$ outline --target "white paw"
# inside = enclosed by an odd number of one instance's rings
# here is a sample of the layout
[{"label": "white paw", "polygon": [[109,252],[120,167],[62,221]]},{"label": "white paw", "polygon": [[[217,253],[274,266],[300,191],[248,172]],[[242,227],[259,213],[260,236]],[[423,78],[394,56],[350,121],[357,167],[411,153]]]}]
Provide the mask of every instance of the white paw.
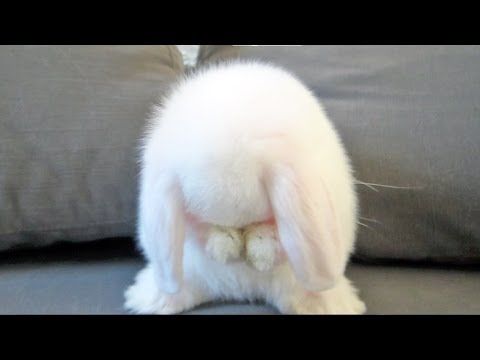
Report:
[{"label": "white paw", "polygon": [[335,288],[321,292],[315,293],[307,291],[300,291],[289,299],[288,305],[283,307],[282,312],[293,314],[314,314],[337,315],[360,315],[366,313],[366,306],[357,294],[357,292],[346,278]]},{"label": "white paw", "polygon": [[359,299],[353,299],[350,301],[340,301],[336,303],[329,303],[325,302],[322,298],[318,298],[313,301],[310,299],[302,299],[294,304],[292,307],[292,313],[297,314],[301,314],[308,315],[306,314],[317,315],[360,315],[365,313],[366,307],[364,303]]},{"label": "white paw", "polygon": [[[343,314],[358,315],[366,313],[367,308],[364,302],[359,298],[358,291],[347,278],[344,277],[338,287],[338,292],[333,294],[329,299],[329,307],[332,313],[339,314]],[[336,290],[332,289],[331,291]]]},{"label": "white paw", "polygon": [[366,304],[358,297],[356,299],[352,301],[350,305],[350,309],[352,310],[352,314],[359,314],[357,315],[365,314],[367,310]]},{"label": "white paw", "polygon": [[171,295],[159,291],[153,276],[153,269],[149,265],[138,273],[134,283],[125,292],[125,302],[124,307],[131,312],[137,314],[176,314],[189,309],[201,302],[199,294],[194,293],[189,289],[184,286],[178,294]]},{"label": "white paw", "polygon": [[230,261],[239,259],[242,255],[243,249],[243,242],[241,234],[238,230],[231,228],[215,226],[212,226],[207,236],[206,252],[210,257],[219,262],[226,263]]},{"label": "white paw", "polygon": [[266,225],[262,225],[258,226],[254,226],[247,228],[244,234],[246,245],[246,258],[248,263],[256,269],[260,271],[268,271],[274,268],[277,262],[280,245],[278,240],[276,240],[275,230],[272,226]]}]

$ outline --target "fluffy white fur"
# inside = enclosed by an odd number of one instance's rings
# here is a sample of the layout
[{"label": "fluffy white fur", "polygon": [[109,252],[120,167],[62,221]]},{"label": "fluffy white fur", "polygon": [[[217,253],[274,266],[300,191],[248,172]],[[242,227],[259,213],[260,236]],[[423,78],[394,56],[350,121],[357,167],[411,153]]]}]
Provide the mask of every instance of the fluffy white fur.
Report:
[{"label": "fluffy white fur", "polygon": [[162,107],[156,107],[143,147],[139,205],[138,233],[139,243],[148,262],[126,293],[126,308],[136,313],[172,314],[184,311],[204,302],[216,300],[263,300],[277,307],[282,313],[301,314],[359,314],[365,312],[365,306],[343,273],[354,245],[357,215],[357,203],[352,173],[348,158],[338,135],[318,101],[304,85],[288,72],[270,65],[253,62],[234,62],[205,69],[179,83]]}]

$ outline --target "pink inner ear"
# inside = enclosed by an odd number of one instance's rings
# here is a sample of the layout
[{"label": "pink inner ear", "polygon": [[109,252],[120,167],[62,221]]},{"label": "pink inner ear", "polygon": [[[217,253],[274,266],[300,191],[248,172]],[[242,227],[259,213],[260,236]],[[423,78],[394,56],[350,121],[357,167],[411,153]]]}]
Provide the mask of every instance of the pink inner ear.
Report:
[{"label": "pink inner ear", "polygon": [[345,259],[342,255],[342,250],[344,246],[340,237],[337,221],[328,191],[321,179],[321,175],[314,178],[320,180],[316,183],[310,181],[314,176],[306,176],[298,168],[294,170],[288,167],[278,170],[277,168],[271,177],[270,198],[277,222],[277,229],[280,241],[299,281],[308,289],[316,291],[325,290],[332,287],[341,275],[344,268]]},{"label": "pink inner ear", "polygon": [[186,221],[193,225],[199,224],[200,222],[200,221],[199,217],[189,212],[185,212],[185,215]]},{"label": "pink inner ear", "polygon": [[264,224],[271,225],[276,225],[276,221],[274,217],[275,216],[271,216],[270,218],[263,222]]},{"label": "pink inner ear", "polygon": [[265,220],[259,221],[252,224],[253,225],[271,225],[276,226],[276,221],[274,216],[272,215]]}]

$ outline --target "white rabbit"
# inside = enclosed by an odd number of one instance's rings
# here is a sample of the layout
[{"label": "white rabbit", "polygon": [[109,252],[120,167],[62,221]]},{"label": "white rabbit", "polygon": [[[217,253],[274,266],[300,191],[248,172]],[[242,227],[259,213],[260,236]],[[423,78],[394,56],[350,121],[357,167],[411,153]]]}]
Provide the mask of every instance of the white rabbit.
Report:
[{"label": "white rabbit", "polygon": [[[275,306],[282,314],[359,314],[365,312],[365,306],[344,274],[346,265],[353,250],[357,220],[357,201],[350,163],[340,139],[317,99],[298,79],[278,67],[253,61],[237,61],[208,67],[181,81],[161,106],[156,107],[142,150],[138,229],[139,242],[148,263],[125,294],[125,307],[135,313],[171,314],[184,311],[202,303],[217,300],[251,301],[262,300]],[[245,251],[249,261],[242,260]]]}]

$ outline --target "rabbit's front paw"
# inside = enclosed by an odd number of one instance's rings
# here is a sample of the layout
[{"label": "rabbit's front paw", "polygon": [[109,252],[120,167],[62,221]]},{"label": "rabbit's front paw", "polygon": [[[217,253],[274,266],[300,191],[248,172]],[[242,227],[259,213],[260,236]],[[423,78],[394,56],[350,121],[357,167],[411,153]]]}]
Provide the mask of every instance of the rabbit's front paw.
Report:
[{"label": "rabbit's front paw", "polygon": [[242,255],[243,251],[243,242],[241,234],[238,230],[232,228],[216,226],[212,226],[208,234],[207,239],[206,250],[208,255],[215,260],[222,263],[227,263],[227,262],[239,259]]},{"label": "rabbit's front paw", "polygon": [[244,234],[246,245],[246,258],[248,263],[256,269],[260,271],[268,271],[274,268],[279,259],[280,249],[280,243],[276,238],[275,227],[267,224],[263,224],[261,225],[253,225],[245,229]]}]

